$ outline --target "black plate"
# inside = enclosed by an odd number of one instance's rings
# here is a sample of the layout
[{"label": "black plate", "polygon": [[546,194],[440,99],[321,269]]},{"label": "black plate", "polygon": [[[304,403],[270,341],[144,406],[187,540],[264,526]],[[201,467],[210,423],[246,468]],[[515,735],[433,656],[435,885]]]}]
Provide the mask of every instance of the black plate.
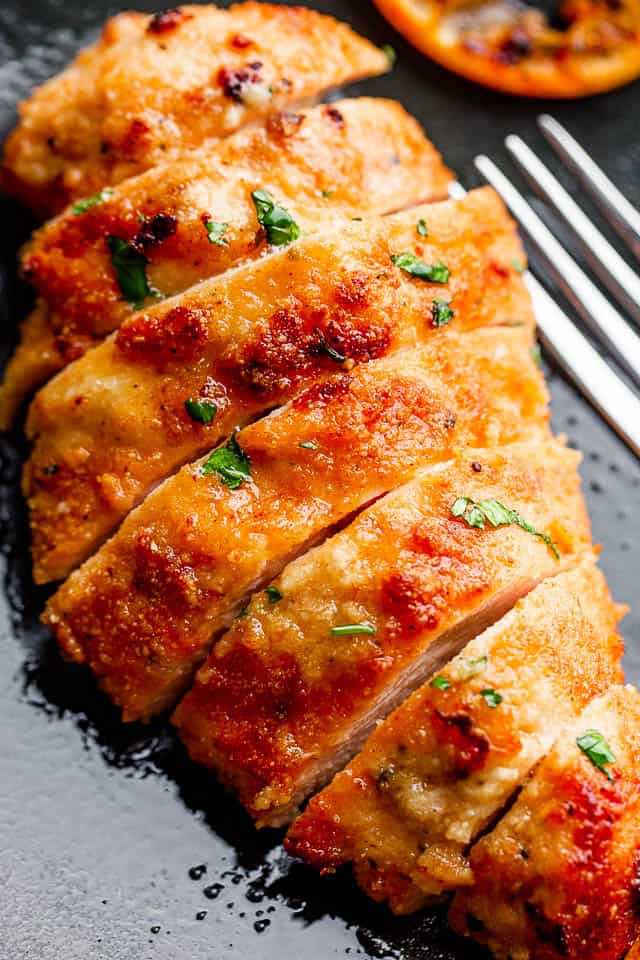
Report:
[{"label": "black plate", "polygon": [[[0,960],[182,960],[306,958],[316,960],[347,955],[414,960],[473,960],[482,956],[447,933],[441,913],[397,920],[359,894],[347,875],[324,880],[284,858],[276,832],[255,833],[247,818],[206,773],[190,763],[165,723],[124,727],[84,670],[63,664],[36,619],[46,596],[29,578],[24,513],[17,487],[21,443],[17,435],[2,444],[4,486],[0,488],[7,592],[0,598],[1,677],[0,683],[0,884]],[[471,160],[481,150],[503,159],[502,140],[507,131],[521,132],[541,147],[533,122],[542,105],[508,98],[471,86],[428,63],[395,35],[368,2],[314,2],[316,7],[346,19],[376,42],[392,42],[400,55],[393,76],[359,86],[360,91],[399,98],[419,119],[466,184],[475,183]],[[559,374],[550,369],[555,425],[585,452],[583,475],[597,539],[604,544],[602,559],[618,600],[636,600],[640,554],[640,472],[637,462]],[[0,129],[2,135],[14,124],[16,104],[33,86],[62,66],[106,17],[120,8],[100,0],[23,0],[0,12]],[[640,201],[639,85],[594,100],[551,106],[636,202]],[[28,293],[17,284],[14,268],[16,249],[31,227],[26,214],[4,201],[1,221],[3,338],[8,352],[17,321],[28,305]],[[632,614],[625,621],[628,677],[640,681],[640,621]],[[137,5],[151,11],[153,4],[145,0]]]}]

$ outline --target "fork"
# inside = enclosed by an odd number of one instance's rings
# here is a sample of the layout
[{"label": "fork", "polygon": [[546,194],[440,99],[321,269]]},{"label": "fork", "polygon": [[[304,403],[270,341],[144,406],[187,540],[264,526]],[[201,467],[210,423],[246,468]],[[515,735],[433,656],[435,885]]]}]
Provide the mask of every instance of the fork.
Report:
[{"label": "fork", "polygon": [[[505,141],[507,150],[527,179],[531,182],[560,219],[576,235],[590,269],[610,292],[625,313],[619,311],[569,254],[519,191],[489,157],[482,155],[475,158],[475,167],[499,194],[529,236],[542,260],[544,273],[551,274],[568,300],[587,323],[598,340],[615,358],[636,384],[640,384],[640,338],[627,320],[626,315],[640,322],[640,277],[619,254],[550,171],[520,137],[511,134]],[[526,271],[523,277],[531,294],[542,342],[557,362],[633,451],[640,457],[640,398],[612,368],[531,273]],[[539,117],[540,128],[560,157],[598,203],[607,219],[627,244],[634,257],[640,258],[640,214],[629,202],[566,130],[553,117]],[[459,196],[464,189],[457,183],[451,193]]]}]

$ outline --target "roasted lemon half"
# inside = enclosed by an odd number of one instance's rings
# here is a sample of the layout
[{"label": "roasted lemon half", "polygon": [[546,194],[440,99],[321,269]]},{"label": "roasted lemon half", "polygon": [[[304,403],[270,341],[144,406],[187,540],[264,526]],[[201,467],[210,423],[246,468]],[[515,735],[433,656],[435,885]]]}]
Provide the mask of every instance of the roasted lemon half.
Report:
[{"label": "roasted lemon half", "polygon": [[531,97],[572,98],[603,92],[624,84],[640,76],[640,0],[562,0],[557,17],[567,26],[564,30],[552,27],[543,12],[516,0],[373,0],[383,15],[417,48],[445,67],[467,78],[501,91]]}]

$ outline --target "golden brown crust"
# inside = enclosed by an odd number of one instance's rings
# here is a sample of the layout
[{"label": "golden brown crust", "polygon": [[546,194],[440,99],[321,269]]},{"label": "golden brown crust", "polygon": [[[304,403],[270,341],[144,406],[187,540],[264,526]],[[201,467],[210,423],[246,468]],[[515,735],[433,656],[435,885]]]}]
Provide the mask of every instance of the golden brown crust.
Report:
[{"label": "golden brown crust", "polygon": [[20,108],[20,122],[5,144],[3,187],[45,216],[61,210],[73,199],[90,196],[108,184],[114,184],[154,166],[177,159],[189,151],[217,141],[254,120],[318,96],[324,90],[387,71],[389,65],[385,54],[338,21],[305,8],[246,2],[224,10],[211,5],[182,7],[174,22],[158,30],[159,19],[138,13],[122,13],[107,22],[97,43],[81,52],[68,68],[38,89]]},{"label": "golden brown crust", "polygon": [[[546,753],[563,725],[574,718],[590,699],[621,680],[622,641],[616,629],[619,612],[612,602],[603,577],[589,557],[578,566],[540,584],[505,617],[473,641],[437,675],[440,686],[425,684],[373,732],[359,755],[313,800],[288,832],[287,850],[325,871],[351,861],[360,884],[375,900],[387,900],[395,912],[406,913],[421,907],[431,897],[473,882],[466,854],[469,844],[490,824],[538,760]],[[486,703],[482,691],[495,691],[503,700]]]},{"label": "golden brown crust", "polygon": [[494,2],[467,0],[373,0],[380,11],[416,47],[447,68],[481,84],[509,93],[528,97],[575,98],[606,91],[636,79],[640,74],[640,0],[563,0],[559,13],[569,25],[566,30],[553,29],[540,11],[512,0]]},{"label": "golden brown crust", "polygon": [[[274,606],[266,594],[253,598],[246,618],[237,622],[215,647],[174,716],[193,759],[213,767],[224,781],[235,787],[248,810],[262,823],[277,824],[291,819],[304,796],[324,783],[357,749],[371,727],[468,639],[498,617],[540,578],[557,571],[559,562],[544,543],[512,525],[481,532],[452,517],[450,508],[459,495],[499,497],[557,538],[563,559],[589,546],[589,529],[575,468],[575,454],[551,443],[495,451],[475,451],[413,480],[360,515],[349,527],[285,569],[275,585],[284,598]],[[364,622],[376,628],[373,635],[333,636],[334,625]]]},{"label": "golden brown crust", "polygon": [[[123,298],[111,260],[106,236],[117,236],[133,244],[148,260],[145,270],[151,287],[168,297],[240,263],[261,258],[270,250],[257,220],[250,192],[264,188],[286,207],[305,233],[338,229],[345,219],[382,213],[445,197],[452,176],[415,121],[394,101],[360,98],[295,113],[273,114],[265,126],[242,130],[222,141],[217,147],[153,169],[118,185],[104,200],[79,213],[74,206],[36,232],[22,254],[22,271],[41,296],[37,328],[33,317],[27,321],[20,346],[9,364],[0,393],[0,427],[8,426],[22,398],[45,378],[82,354],[131,315],[134,307]],[[227,224],[221,243],[210,243],[205,221]]]},{"label": "golden brown crust", "polygon": [[[522,960],[619,960],[632,943],[640,925],[638,894],[640,855],[638,820],[640,813],[640,765],[638,747],[640,724],[640,695],[632,687],[615,687],[594,702],[561,735],[550,754],[539,764],[514,805],[495,829],[472,849],[471,862],[475,885],[455,897],[450,916],[454,929],[489,945],[496,958]],[[601,770],[579,749],[576,740],[590,729],[602,734],[616,759]]]},{"label": "golden brown crust", "polygon": [[[448,327],[461,330],[490,325],[522,323],[531,330],[533,319],[529,297],[513,263],[523,256],[514,225],[493,191],[479,189],[460,201],[422,207],[392,217],[347,225],[338,233],[302,239],[285,251],[206,282],[125,322],[117,335],[65,369],[36,395],[29,413],[26,432],[36,442],[23,479],[31,513],[35,578],[39,583],[64,576],[95,548],[154,483],[211,447],[232,428],[289,399],[303,387],[340,369],[339,355],[348,358],[347,367],[441,335],[433,320],[433,298],[450,299],[456,314]],[[447,285],[415,279],[392,263],[391,254],[412,250],[431,263],[444,262],[452,271]],[[218,405],[218,414],[207,427],[193,421],[185,411],[185,399],[208,397]],[[425,217],[431,232],[426,240],[415,232],[418,218]],[[338,350],[338,361],[327,353],[324,343]]]},{"label": "golden brown crust", "polygon": [[[115,536],[65,583],[49,603],[45,620],[54,627],[66,655],[89,663],[128,718],[144,716],[166,707],[190,678],[194,665],[206,655],[211,636],[227,625],[252,590],[275,575],[288,560],[353,511],[407,479],[421,465],[445,460],[455,444],[509,442],[525,434],[536,437],[547,430],[546,396],[542,380],[528,353],[529,334],[524,330],[485,330],[467,334],[444,333],[428,346],[399,353],[312,386],[289,405],[241,430],[237,438],[251,460],[251,479],[233,491],[215,474],[203,476],[199,464],[189,465],[159,487],[126,520]],[[474,365],[472,381],[459,375]],[[300,446],[310,441],[318,450]]]}]

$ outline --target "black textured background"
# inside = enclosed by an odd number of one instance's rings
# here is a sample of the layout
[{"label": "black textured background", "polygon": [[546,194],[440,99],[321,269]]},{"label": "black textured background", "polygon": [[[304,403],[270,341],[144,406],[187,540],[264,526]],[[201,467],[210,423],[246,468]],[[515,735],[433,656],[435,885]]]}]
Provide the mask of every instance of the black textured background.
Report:
[{"label": "black textured background", "polygon": [[[36,618],[46,596],[29,582],[24,515],[17,489],[20,443],[17,436],[2,442],[1,510],[5,591],[0,598],[0,890],[0,960],[236,960],[285,960],[356,956],[418,960],[472,960],[480,956],[448,935],[438,913],[396,921],[361,896],[347,876],[323,880],[283,857],[277,832],[255,833],[241,810],[217,788],[211,776],[191,765],[163,721],[149,727],[123,726],[82,669],[62,664]],[[566,123],[636,203],[640,202],[640,85],[589,101],[554,105],[520,101],[476,88],[428,63],[396,36],[367,1],[317,2],[315,7],[342,17],[376,42],[392,42],[400,56],[392,76],[360,85],[362,92],[398,97],[419,119],[466,185],[475,184],[471,158],[481,150],[506,163],[502,142],[505,133],[518,131],[548,156],[535,129],[535,114],[545,107]],[[636,602],[640,556],[640,465],[556,371],[550,370],[555,426],[584,451],[583,476],[597,540],[603,543],[602,560],[618,600]],[[102,20],[122,7],[98,0],[21,0],[0,9],[0,136],[14,123],[16,104],[34,85],[63,66],[78,46],[89,40]],[[27,216],[8,201],[0,202],[1,304],[4,353],[8,351],[29,296],[15,281],[15,253],[30,226]],[[625,620],[628,677],[640,682],[640,623],[637,612]],[[154,10],[152,2],[141,0],[139,8]]]}]

